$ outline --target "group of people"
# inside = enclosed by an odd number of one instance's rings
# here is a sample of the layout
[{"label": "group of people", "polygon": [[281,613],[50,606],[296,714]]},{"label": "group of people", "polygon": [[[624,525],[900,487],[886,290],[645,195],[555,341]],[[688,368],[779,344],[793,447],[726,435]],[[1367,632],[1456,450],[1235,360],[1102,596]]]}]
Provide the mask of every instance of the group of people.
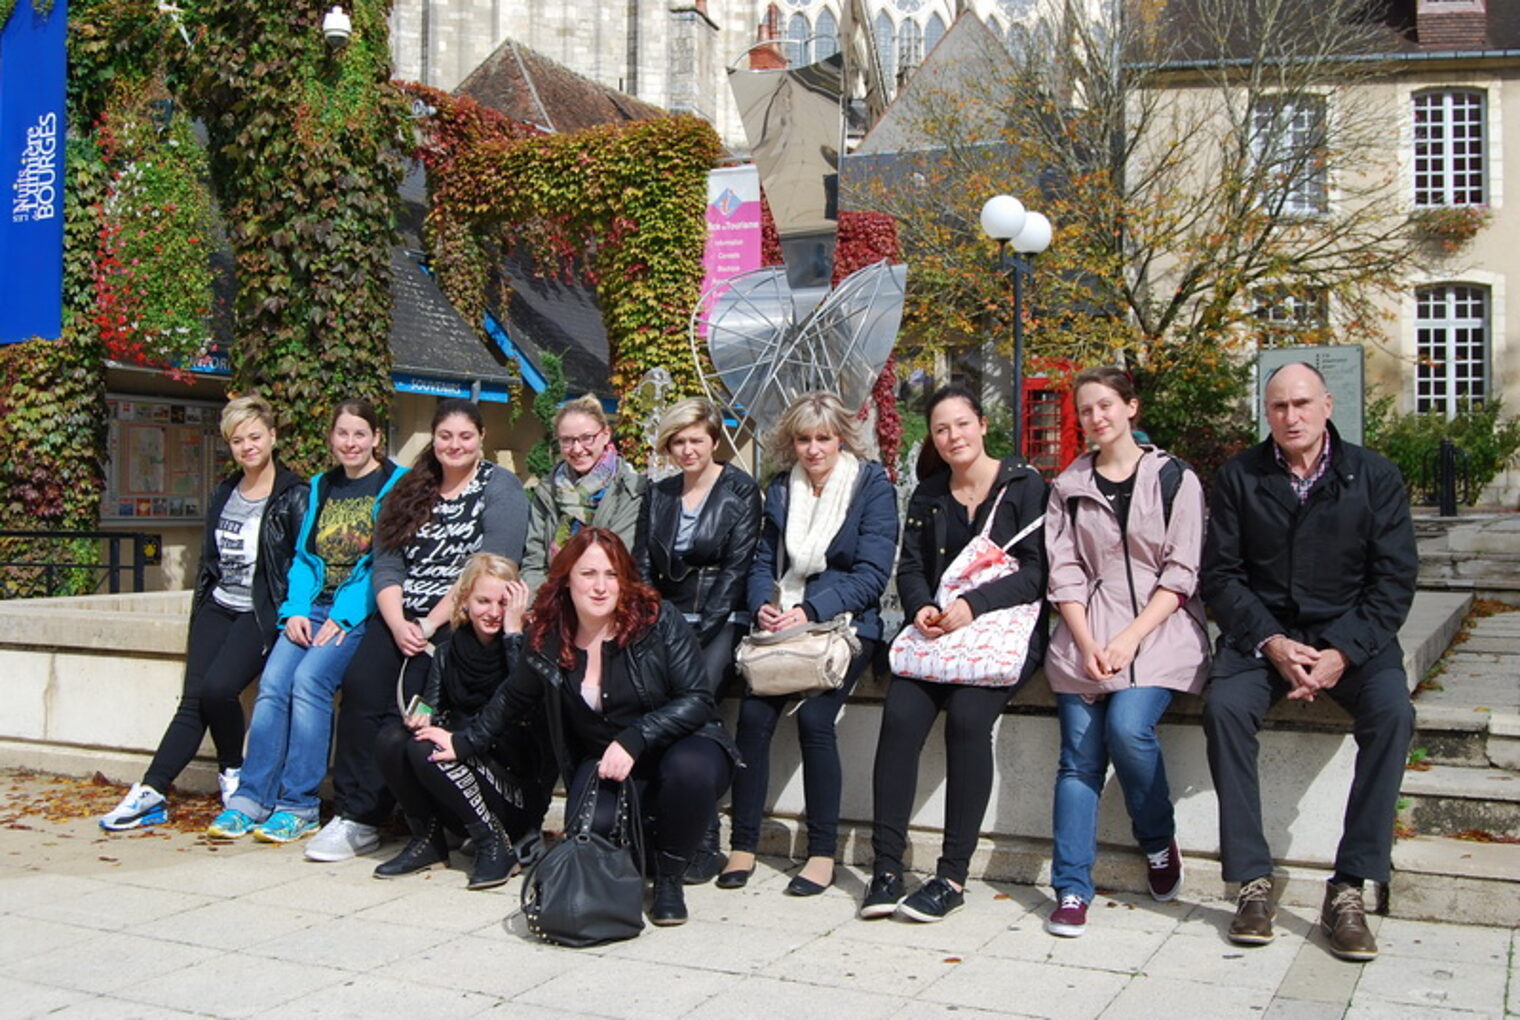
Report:
[{"label": "group of people", "polygon": [[[1378,951],[1363,917],[1362,883],[1388,881],[1394,808],[1413,721],[1396,635],[1412,600],[1416,556],[1407,500],[1396,468],[1334,432],[1330,392],[1312,365],[1282,367],[1265,387],[1271,437],[1228,462],[1212,479],[1212,513],[1188,464],[1136,438],[1140,403],[1129,375],[1114,367],[1076,376],[1072,396],[1089,449],[1049,484],[1022,459],[987,452],[987,420],[975,393],[952,385],[930,396],[918,480],[902,518],[886,470],[866,456],[855,415],[829,392],[800,395],[766,437],[767,487],[717,457],[723,421],[708,400],[682,400],[662,417],[653,452],[678,470],[652,484],[621,457],[597,400],[569,401],[553,422],[562,459],[532,491],[482,456],[484,425],[473,403],[442,401],[429,444],[409,471],[384,458],[376,411],[362,400],[339,405],[329,431],[335,466],[304,484],[277,464],[273,410],[257,396],[229,402],[221,426],[240,471],[215,490],[192,612],[183,697],[148,771],[100,824],[113,830],[164,821],[168,786],[211,731],[225,806],[207,834],[283,844],[309,835],[307,858],[332,862],[379,849],[382,826],[399,803],[412,838],[373,873],[391,879],[446,863],[462,839],[474,853],[469,888],[496,887],[542,853],[541,827],[557,782],[576,804],[590,791],[598,826],[614,827],[620,798],[598,792],[629,779],[638,787],[651,848],[653,923],[685,921],[684,883],[741,889],[753,873],[768,799],[770,743],[790,709],[801,754],[808,855],[784,891],[814,897],[833,884],[844,778],[835,725],[854,686],[889,640],[878,607],[894,569],[907,632],[932,644],[994,612],[1022,606],[1038,623],[1007,638],[1026,643],[1014,673],[969,681],[894,674],[887,689],[871,778],[873,871],[858,914],[932,923],[959,909],[994,779],[993,729],[1015,690],[1042,666],[1059,711],[1049,933],[1080,937],[1093,899],[1099,797],[1112,763],[1156,900],[1179,895],[1183,866],[1157,726],[1176,693],[1204,692],[1208,759],[1218,795],[1224,879],[1240,886],[1230,939],[1247,945],[1272,939],[1272,861],[1262,826],[1256,743],[1267,710],[1280,698],[1333,697],[1355,715],[1356,771],[1322,920],[1336,954],[1363,961]],[[735,652],[743,636],[835,621],[854,631],[853,655],[838,687],[801,699],[753,695],[735,675]],[[943,712],[946,762],[942,848],[932,876],[908,892],[904,862],[922,747]],[[940,594],[952,566],[977,539],[1002,548],[1011,568],[950,598]],[[318,789],[332,757],[334,815],[318,832]],[[244,754],[240,691],[261,678]],[[731,845],[721,852],[718,808],[731,786]],[[742,698],[731,735],[716,706],[730,692]],[[1211,656],[1205,609],[1221,630]]]}]

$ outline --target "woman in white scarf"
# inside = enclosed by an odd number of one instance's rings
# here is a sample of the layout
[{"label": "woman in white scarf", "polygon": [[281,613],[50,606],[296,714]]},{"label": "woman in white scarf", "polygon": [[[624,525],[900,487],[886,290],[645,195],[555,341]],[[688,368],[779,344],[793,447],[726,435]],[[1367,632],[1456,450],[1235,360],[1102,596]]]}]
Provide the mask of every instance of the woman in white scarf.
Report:
[{"label": "woman in white scarf", "polygon": [[[793,896],[816,896],[832,884],[843,776],[835,736],[835,721],[854,683],[870,661],[883,634],[877,607],[893,565],[898,528],[894,489],[881,465],[862,460],[855,418],[832,393],[813,392],[795,399],[768,440],[770,462],[781,469],[769,483],[760,540],[747,584],[747,602],[759,629],[775,631],[848,613],[862,645],[841,689],[806,700],[796,712],[801,747],[808,836],[808,860],[785,890]],[[789,699],[745,697],[740,712],[736,737],[745,763],[734,782],[732,850],[727,869],[717,880],[720,888],[741,888],[752,874],[767,793],[770,740]]]}]

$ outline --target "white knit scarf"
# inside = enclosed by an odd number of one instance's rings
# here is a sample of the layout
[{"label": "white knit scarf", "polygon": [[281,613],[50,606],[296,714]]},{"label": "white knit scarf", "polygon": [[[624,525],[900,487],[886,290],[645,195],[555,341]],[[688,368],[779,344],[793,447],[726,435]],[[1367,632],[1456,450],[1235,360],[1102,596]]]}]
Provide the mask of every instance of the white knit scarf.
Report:
[{"label": "white knit scarf", "polygon": [[841,450],[837,462],[826,480],[822,493],[815,497],[812,484],[803,466],[799,462],[792,467],[789,478],[789,497],[784,539],[786,555],[785,570],[779,582],[779,608],[784,611],[800,604],[803,600],[807,579],[825,570],[827,550],[845,520],[861,467],[860,461],[851,453]]}]

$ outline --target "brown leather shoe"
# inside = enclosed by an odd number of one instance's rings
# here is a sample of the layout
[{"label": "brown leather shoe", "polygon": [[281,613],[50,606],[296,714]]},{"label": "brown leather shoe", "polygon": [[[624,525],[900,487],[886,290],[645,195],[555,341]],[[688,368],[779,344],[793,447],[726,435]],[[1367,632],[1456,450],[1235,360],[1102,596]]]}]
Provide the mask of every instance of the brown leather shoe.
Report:
[{"label": "brown leather shoe", "polygon": [[1320,922],[1328,938],[1331,951],[1342,959],[1358,962],[1370,961],[1378,955],[1378,947],[1367,925],[1361,887],[1348,884],[1328,883]]},{"label": "brown leather shoe", "polygon": [[1265,876],[1242,883],[1238,895],[1236,912],[1228,932],[1230,942],[1243,945],[1261,945],[1271,942],[1274,936],[1272,922],[1275,912],[1271,902],[1272,884],[1270,876]]}]

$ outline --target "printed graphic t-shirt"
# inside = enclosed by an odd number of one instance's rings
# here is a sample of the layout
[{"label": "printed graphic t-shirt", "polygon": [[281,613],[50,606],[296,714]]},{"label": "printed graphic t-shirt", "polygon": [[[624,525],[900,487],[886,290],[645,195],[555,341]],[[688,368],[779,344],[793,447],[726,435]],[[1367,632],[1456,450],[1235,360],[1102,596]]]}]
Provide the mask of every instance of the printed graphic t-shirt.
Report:
[{"label": "printed graphic t-shirt", "polygon": [[481,548],[484,535],[481,518],[485,509],[484,492],[486,479],[495,466],[483,460],[465,489],[454,498],[437,500],[430,517],[402,548],[407,572],[402,587],[403,608],[415,617],[425,615],[449,592],[466,559]]},{"label": "printed graphic t-shirt", "polygon": [[369,552],[373,537],[373,510],[384,479],[382,471],[375,470],[356,480],[343,475],[327,485],[317,520],[310,536],[310,549],[325,563],[325,578],[316,604],[330,604],[338,587],[342,585],[355,565]]},{"label": "printed graphic t-shirt", "polygon": [[252,501],[247,499],[234,487],[217,522],[214,536],[221,568],[221,579],[211,594],[217,603],[233,611],[246,612],[253,610],[252,588],[263,511],[268,497]]}]

